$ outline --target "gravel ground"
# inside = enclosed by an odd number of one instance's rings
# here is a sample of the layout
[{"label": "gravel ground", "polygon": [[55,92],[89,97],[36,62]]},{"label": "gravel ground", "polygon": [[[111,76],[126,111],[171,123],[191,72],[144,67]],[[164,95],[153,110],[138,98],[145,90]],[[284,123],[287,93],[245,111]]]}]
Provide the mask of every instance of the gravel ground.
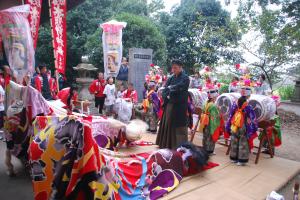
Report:
[{"label": "gravel ground", "polygon": [[284,110],[279,110],[279,115],[281,119],[282,129],[282,143],[283,143],[275,152],[276,156],[282,157],[288,159],[298,161],[300,162],[300,152],[299,154],[300,148],[300,116],[298,116],[292,113],[283,111]]},{"label": "gravel ground", "polygon": [[[282,126],[282,140],[283,144],[277,149],[275,150],[275,154],[276,156],[300,162],[300,116],[298,116],[293,113],[288,112],[281,110],[279,110],[279,114],[281,118]],[[293,199],[293,194],[292,190],[294,186],[295,182],[300,182],[300,174],[293,179],[294,180],[289,181],[289,183],[284,187],[278,191],[280,194],[284,195],[285,199],[289,200]]]}]

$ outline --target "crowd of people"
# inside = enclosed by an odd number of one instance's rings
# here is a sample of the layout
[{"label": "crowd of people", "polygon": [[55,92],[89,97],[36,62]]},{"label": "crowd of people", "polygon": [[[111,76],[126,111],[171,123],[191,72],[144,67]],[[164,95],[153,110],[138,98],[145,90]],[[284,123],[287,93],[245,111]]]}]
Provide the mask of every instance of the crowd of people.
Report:
[{"label": "crowd of people", "polygon": [[[193,129],[193,115],[194,109],[192,100],[188,90],[192,88],[207,92],[207,101],[202,109],[199,129],[203,134],[203,147],[209,154],[214,155],[215,145],[221,134],[226,134],[231,136],[231,152],[230,157],[233,162],[243,165],[248,161],[249,153],[249,147],[248,143],[256,134],[258,128],[253,109],[247,103],[253,89],[253,82],[247,76],[235,77],[231,81],[228,92],[240,92],[241,96],[236,103],[232,106],[230,116],[226,123],[222,117],[215,102],[219,94],[220,84],[212,79],[210,68],[206,67],[201,71],[190,77],[186,73],[183,68],[183,63],[179,60],[173,60],[170,74],[166,77],[162,70],[157,66],[151,65],[149,73],[145,77],[145,79],[142,104],[138,100],[138,95],[132,83],[128,83],[128,68],[127,61],[124,57],[122,61],[122,74],[117,77],[107,77],[105,80],[103,72],[99,72],[96,80],[91,83],[89,87],[89,92],[95,96],[95,105],[100,115],[116,117],[114,106],[116,102],[120,98],[133,104],[133,116],[142,118],[148,125],[150,132],[157,133],[156,144],[161,148],[166,148],[173,149],[177,147],[181,144],[188,141],[188,128]],[[32,78],[24,77],[22,84],[27,85],[29,84],[42,94],[46,100],[54,100],[59,99],[65,104],[65,108],[70,115],[73,112],[80,112],[75,108],[78,101],[78,88],[75,83],[68,87],[64,87],[64,78],[57,72],[53,78],[50,72],[44,64],[36,68]],[[1,121],[0,126],[2,129],[5,113],[5,92],[10,80],[16,81],[8,65],[4,66],[3,71],[0,75],[0,115]],[[261,75],[255,85],[255,93],[265,95],[270,94],[271,90],[266,81],[266,77]]]},{"label": "crowd of people", "polygon": [[176,59],[172,63],[172,74],[166,82],[161,92],[161,102],[163,102],[161,108],[163,110],[159,126],[156,143],[161,148],[176,148],[178,145],[188,141],[188,127],[190,127],[189,116],[190,115],[189,104],[190,97],[188,92],[189,88],[195,88],[201,91],[206,91],[208,99],[202,108],[200,123],[198,130],[203,133],[202,145],[209,154],[213,155],[215,151],[215,145],[222,133],[226,139],[230,139],[231,143],[230,150],[230,160],[238,165],[245,165],[249,159],[250,150],[253,146],[253,139],[257,137],[259,133],[258,122],[253,109],[249,104],[249,98],[252,92],[262,95],[271,95],[272,92],[266,80],[265,75],[261,75],[256,82],[250,79],[248,70],[239,78],[235,76],[229,86],[229,93],[233,92],[240,93],[240,98],[234,103],[230,109],[230,113],[229,118],[225,121],[216,104],[216,100],[219,95],[219,91],[221,84],[213,80],[211,76],[212,72],[210,68],[206,67],[198,73],[191,77],[188,77],[183,68],[183,63]]},{"label": "crowd of people", "polygon": [[100,115],[104,114],[108,116],[111,116],[115,114],[113,108],[117,98],[121,98],[127,101],[127,102],[131,102],[135,105],[138,101],[138,96],[137,92],[134,88],[134,85],[131,83],[127,83],[126,81],[126,84],[122,83],[120,85],[116,85],[116,81],[114,77],[108,77],[105,81],[104,76],[105,75],[101,72],[98,73],[98,78],[92,82],[89,88],[90,93],[94,95],[95,97],[95,107],[97,108]]}]

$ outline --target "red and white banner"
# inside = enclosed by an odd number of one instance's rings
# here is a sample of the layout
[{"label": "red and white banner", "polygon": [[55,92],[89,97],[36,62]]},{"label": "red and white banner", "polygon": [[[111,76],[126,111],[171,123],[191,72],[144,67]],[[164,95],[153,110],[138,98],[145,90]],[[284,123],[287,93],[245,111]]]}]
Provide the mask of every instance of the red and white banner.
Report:
[{"label": "red and white banner", "polygon": [[2,40],[1,33],[0,35],[0,60],[3,60],[3,55],[4,57],[3,53]]},{"label": "red and white banner", "polygon": [[53,43],[55,62],[55,67],[58,71],[60,73],[65,74],[66,62],[67,43],[66,26],[66,20],[67,4],[66,0],[49,0],[50,2],[50,9],[51,19],[52,31]]},{"label": "red and white banner", "polygon": [[31,32],[32,37],[33,41],[34,48],[36,48],[36,46],[38,38],[38,33],[39,29],[40,21],[41,12],[42,0],[26,0],[25,2],[30,5],[30,12],[28,18],[30,26]]}]

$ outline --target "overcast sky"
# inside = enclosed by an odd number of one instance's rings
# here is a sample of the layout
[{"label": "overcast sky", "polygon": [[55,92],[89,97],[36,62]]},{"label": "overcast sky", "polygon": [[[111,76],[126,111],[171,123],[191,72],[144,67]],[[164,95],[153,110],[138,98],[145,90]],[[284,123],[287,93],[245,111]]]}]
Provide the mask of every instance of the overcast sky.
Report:
[{"label": "overcast sky", "polygon": [[164,0],[165,4],[165,8],[166,6],[165,10],[169,12],[171,8],[175,5],[180,3],[181,0]]}]

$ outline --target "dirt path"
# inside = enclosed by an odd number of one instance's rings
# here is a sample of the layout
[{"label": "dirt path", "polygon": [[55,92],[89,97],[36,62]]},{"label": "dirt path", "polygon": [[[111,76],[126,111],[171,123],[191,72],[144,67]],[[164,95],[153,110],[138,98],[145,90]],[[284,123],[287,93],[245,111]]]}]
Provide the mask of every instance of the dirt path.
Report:
[{"label": "dirt path", "polygon": [[[281,119],[282,127],[282,140],[283,144],[275,151],[275,155],[281,157],[288,159],[293,160],[300,162],[300,116],[298,116],[293,113],[288,112],[281,110],[279,110],[279,115]],[[300,174],[299,174],[284,187],[279,191],[277,191],[283,195],[284,195],[285,199],[293,199],[292,194],[293,194],[292,190],[295,183],[296,182],[300,182]]]},{"label": "dirt path", "polygon": [[282,145],[275,151],[275,155],[281,157],[286,158],[291,160],[300,161],[300,116],[298,116],[292,113],[281,110],[279,110],[279,115],[281,119],[282,129]]}]

